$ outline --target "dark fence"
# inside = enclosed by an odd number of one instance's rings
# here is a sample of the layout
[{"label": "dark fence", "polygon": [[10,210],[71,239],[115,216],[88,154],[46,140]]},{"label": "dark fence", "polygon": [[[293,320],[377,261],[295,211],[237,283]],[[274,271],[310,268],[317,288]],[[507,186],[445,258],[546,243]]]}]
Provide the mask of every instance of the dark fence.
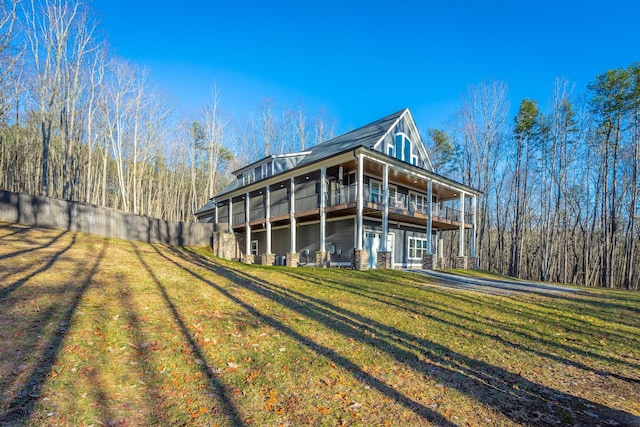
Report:
[{"label": "dark fence", "polygon": [[0,220],[36,226],[63,229],[103,236],[150,243],[164,243],[174,245],[188,245],[199,246],[210,245],[214,229],[214,224],[208,223],[185,223],[168,221],[126,213],[118,210],[80,203],[5,191],[0,190]]}]

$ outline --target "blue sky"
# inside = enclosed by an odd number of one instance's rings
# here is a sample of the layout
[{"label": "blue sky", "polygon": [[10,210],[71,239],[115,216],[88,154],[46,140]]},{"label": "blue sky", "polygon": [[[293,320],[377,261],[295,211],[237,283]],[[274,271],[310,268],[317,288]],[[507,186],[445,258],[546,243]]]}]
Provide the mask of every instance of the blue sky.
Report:
[{"label": "blue sky", "polygon": [[183,109],[197,111],[207,100],[215,82],[220,91],[222,109],[237,118],[246,117],[248,111],[255,110],[262,98],[272,98],[280,105],[293,106],[302,102],[311,113],[322,106],[337,120],[338,131],[360,126],[405,107],[410,107],[420,128],[437,127],[456,110],[468,85],[491,79],[503,80],[509,85],[513,111],[524,97],[536,99],[545,106],[555,77],[566,76],[581,90],[599,73],[640,60],[639,2],[632,0],[590,1],[413,1],[357,2],[328,0],[323,2],[285,1],[197,1],[95,0],[90,4],[115,53],[119,56],[148,67],[154,80],[172,94]]}]

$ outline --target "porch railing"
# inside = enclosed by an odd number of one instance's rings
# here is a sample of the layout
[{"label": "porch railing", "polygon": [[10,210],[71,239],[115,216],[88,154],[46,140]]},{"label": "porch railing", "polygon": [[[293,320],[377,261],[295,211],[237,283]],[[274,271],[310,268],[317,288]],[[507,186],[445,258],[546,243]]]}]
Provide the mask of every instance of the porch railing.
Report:
[{"label": "porch railing", "polygon": [[245,221],[245,213],[244,211],[242,212],[236,213],[232,215],[234,225],[242,223],[246,222]]},{"label": "porch railing", "polygon": [[262,207],[255,208],[250,211],[250,221],[260,220],[265,218],[265,211],[264,207],[260,206]]},{"label": "porch railing", "polygon": [[297,199],[295,201],[296,212],[300,212],[309,210],[318,209],[319,207],[319,194],[314,194],[309,196],[308,196]]},{"label": "porch railing", "polygon": [[271,206],[270,211],[270,213],[271,217],[275,217],[289,214],[289,204],[286,200],[285,202],[278,203]]},{"label": "porch railing", "polygon": [[[408,211],[412,215],[416,213],[428,215],[428,205],[423,201],[417,200],[409,195],[400,193],[396,193],[389,196],[389,209],[394,209]],[[357,201],[357,184],[352,184],[326,193],[325,198],[326,206],[336,206]],[[433,202],[432,207],[432,216],[444,220],[456,222],[461,222],[462,212],[458,209],[446,206],[442,202],[438,203]],[[295,199],[296,212],[300,212],[318,209],[320,205],[320,193]],[[378,187],[373,187],[369,185],[363,185],[363,200],[367,203],[377,204],[381,210],[384,200],[383,191]],[[270,212],[271,217],[281,216],[289,214],[289,200],[271,205]],[[252,210],[249,215],[250,221],[265,219],[265,208],[261,206]],[[245,212],[239,212],[232,215],[233,223],[237,225],[245,222]],[[464,215],[465,224],[471,224],[473,217],[472,213],[465,210]],[[217,222],[222,223],[228,222],[228,216],[220,216]]]},{"label": "porch railing", "polygon": [[329,192],[327,199],[327,206],[334,206],[342,204],[356,202],[357,198],[357,186],[354,184],[349,186],[344,186],[336,190]]}]

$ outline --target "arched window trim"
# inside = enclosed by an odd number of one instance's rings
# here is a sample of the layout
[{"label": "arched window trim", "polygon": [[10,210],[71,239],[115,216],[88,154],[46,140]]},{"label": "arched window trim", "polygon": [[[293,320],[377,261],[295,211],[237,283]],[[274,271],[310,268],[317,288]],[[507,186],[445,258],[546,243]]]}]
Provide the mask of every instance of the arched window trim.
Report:
[{"label": "arched window trim", "polygon": [[[392,142],[387,145],[387,154],[393,157],[411,164],[418,165],[418,156],[413,154],[414,143],[405,132],[396,132],[393,136]],[[401,146],[399,147],[395,144],[398,136],[402,137]],[[409,152],[409,158],[406,158],[405,153]],[[407,144],[409,148],[407,152]]]}]

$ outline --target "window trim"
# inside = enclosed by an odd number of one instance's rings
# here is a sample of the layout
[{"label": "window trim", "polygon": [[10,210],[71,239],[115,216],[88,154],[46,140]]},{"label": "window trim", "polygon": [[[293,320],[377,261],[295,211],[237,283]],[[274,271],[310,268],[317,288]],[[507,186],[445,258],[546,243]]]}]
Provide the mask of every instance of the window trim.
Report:
[{"label": "window trim", "polygon": [[255,170],[251,170],[246,172],[242,174],[243,185],[247,185],[252,183],[255,182]]},{"label": "window trim", "polygon": [[[410,260],[422,260],[424,255],[427,253],[427,238],[408,236],[407,245],[408,252],[407,257]],[[416,242],[420,240],[420,248],[418,248],[416,244],[412,246],[412,242]],[[416,256],[419,250],[420,256]],[[415,252],[412,257],[412,251]]]},{"label": "window trim", "polygon": [[[409,193],[409,203],[412,203],[412,198],[415,197],[416,205],[416,211],[423,213],[426,213],[428,209],[428,196],[425,194],[410,190]],[[418,203],[418,198],[422,198],[422,204]],[[422,210],[418,208],[422,205]]]}]

